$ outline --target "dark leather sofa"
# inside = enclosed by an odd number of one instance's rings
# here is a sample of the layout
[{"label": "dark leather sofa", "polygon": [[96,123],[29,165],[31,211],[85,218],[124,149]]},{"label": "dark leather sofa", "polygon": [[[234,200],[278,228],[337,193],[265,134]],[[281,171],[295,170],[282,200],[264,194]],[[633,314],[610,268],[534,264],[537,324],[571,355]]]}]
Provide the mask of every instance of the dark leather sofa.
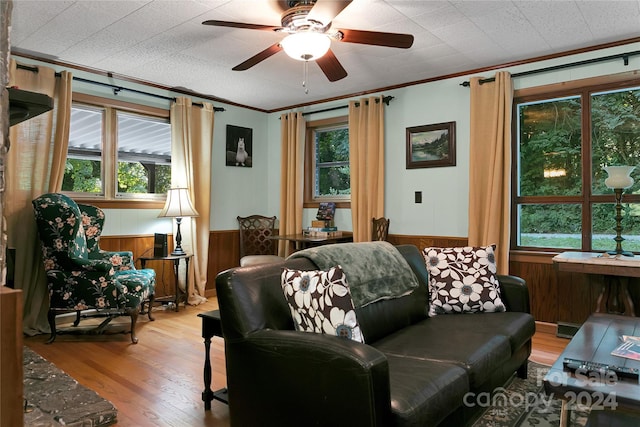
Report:
[{"label": "dark leather sofa", "polygon": [[216,284],[224,338],[231,427],[268,426],[280,427],[295,426],[463,426],[471,424],[484,408],[474,404],[476,395],[502,386],[515,372],[525,378],[535,324],[529,312],[529,297],[525,281],[513,276],[498,276],[507,313],[450,314],[427,318],[428,294],[428,275],[423,257],[417,246],[399,245],[398,249],[407,261],[421,285],[408,296],[380,301],[355,309],[367,344],[326,335],[295,331],[290,311],[279,284],[283,266],[304,271],[318,268],[307,258],[289,259],[281,263],[234,268],[217,275]]}]

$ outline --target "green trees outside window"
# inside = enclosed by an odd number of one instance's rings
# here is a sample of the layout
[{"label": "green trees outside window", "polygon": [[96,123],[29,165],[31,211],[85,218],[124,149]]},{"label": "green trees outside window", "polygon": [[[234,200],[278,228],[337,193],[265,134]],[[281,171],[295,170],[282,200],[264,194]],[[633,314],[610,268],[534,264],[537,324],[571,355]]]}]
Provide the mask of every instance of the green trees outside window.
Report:
[{"label": "green trees outside window", "polygon": [[[557,96],[540,96],[530,99],[515,99],[516,118],[516,179],[513,186],[514,202],[513,247],[528,248],[571,249],[587,251],[601,251],[615,249],[615,215],[613,191],[605,186],[604,181],[607,175],[603,167],[609,165],[637,165],[640,158],[640,86],[636,81],[634,86],[607,90],[600,86],[591,88],[587,87]],[[623,244],[625,250],[640,251],[640,196],[639,169],[632,174],[636,182],[623,196],[624,214],[622,235],[626,240]]]},{"label": "green trees outside window", "polygon": [[319,129],[315,131],[316,159],[316,188],[315,197],[321,197],[343,195],[350,195],[349,140],[349,135],[348,128],[342,127],[331,129]]},{"label": "green trees outside window", "polygon": [[304,207],[316,207],[322,202],[335,202],[336,206],[345,208],[349,207],[351,194],[350,186],[349,137],[348,116],[341,116],[306,122],[304,180]]}]

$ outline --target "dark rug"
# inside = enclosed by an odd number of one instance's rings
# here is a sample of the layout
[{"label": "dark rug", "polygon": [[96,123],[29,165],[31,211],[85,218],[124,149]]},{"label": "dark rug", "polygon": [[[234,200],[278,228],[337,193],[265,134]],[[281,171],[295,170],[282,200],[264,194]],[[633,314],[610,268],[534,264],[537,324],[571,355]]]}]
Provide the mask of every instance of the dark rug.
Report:
[{"label": "dark rug", "polygon": [[[487,409],[472,427],[559,427],[561,404],[560,399],[553,399],[546,395],[543,389],[542,380],[550,367],[529,361],[528,372],[528,378],[524,380],[515,376],[503,389],[494,390],[496,395],[490,399]],[[589,413],[589,408],[581,407],[571,411],[571,427],[585,427]]]},{"label": "dark rug", "polygon": [[114,424],[117,418],[117,410],[112,403],[104,399],[94,391],[83,386],[64,372],[26,346],[23,348],[24,390],[25,407],[24,420],[24,426],[53,427],[63,426],[80,427],[91,427],[106,426]]}]

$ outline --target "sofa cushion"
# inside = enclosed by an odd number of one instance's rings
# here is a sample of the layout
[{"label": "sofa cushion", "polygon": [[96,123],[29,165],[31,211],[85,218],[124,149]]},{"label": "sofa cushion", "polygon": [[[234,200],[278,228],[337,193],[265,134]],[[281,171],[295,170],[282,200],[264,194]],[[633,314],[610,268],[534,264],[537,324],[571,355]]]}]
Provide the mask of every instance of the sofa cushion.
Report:
[{"label": "sofa cushion", "polygon": [[463,403],[465,394],[470,391],[468,377],[464,369],[451,363],[441,363],[392,355],[387,355],[389,369],[392,419],[392,425],[405,427],[412,426],[436,426],[448,415]]},{"label": "sofa cushion", "polygon": [[[455,329],[467,331],[472,331],[488,335],[498,335],[506,337],[510,344],[512,354],[525,344],[530,342],[531,337],[535,332],[535,321],[532,315],[528,313],[516,312],[496,312],[494,313],[479,313],[462,316],[455,316]],[[449,318],[453,316],[438,316],[429,319],[440,329],[448,329],[451,325]]]},{"label": "sofa cushion", "polygon": [[296,329],[300,331],[322,333],[348,338],[363,343],[364,339],[359,326],[346,277],[341,267],[337,266],[326,270],[303,271],[284,268],[281,275],[281,285],[290,308]]},{"label": "sofa cushion", "polygon": [[505,306],[500,297],[500,288],[496,273],[494,245],[482,247],[453,247],[447,248],[429,247],[422,249],[429,274],[430,302],[429,316],[448,313],[491,312],[498,312],[505,311]]},{"label": "sofa cushion", "polygon": [[[485,313],[461,316],[440,316],[426,319],[379,340],[373,346],[387,355],[391,355],[424,360],[452,363],[464,368],[468,374],[471,387],[475,388],[481,385],[512,356],[510,341],[508,337],[482,328],[474,329],[467,319],[474,315],[476,322],[482,322]],[[441,321],[433,321],[439,317]]]}]

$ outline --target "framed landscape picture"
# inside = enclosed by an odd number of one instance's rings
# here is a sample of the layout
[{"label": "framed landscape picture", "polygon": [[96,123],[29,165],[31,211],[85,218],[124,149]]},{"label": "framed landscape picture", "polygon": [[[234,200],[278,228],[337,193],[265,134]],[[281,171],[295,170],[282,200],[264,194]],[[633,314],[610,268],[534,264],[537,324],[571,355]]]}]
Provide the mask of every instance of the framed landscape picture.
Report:
[{"label": "framed landscape picture", "polygon": [[233,125],[227,125],[226,144],[226,166],[252,167],[253,152],[252,149],[252,129]]},{"label": "framed landscape picture", "polygon": [[435,124],[406,128],[406,169],[450,166],[456,166],[455,139],[455,121]]}]

